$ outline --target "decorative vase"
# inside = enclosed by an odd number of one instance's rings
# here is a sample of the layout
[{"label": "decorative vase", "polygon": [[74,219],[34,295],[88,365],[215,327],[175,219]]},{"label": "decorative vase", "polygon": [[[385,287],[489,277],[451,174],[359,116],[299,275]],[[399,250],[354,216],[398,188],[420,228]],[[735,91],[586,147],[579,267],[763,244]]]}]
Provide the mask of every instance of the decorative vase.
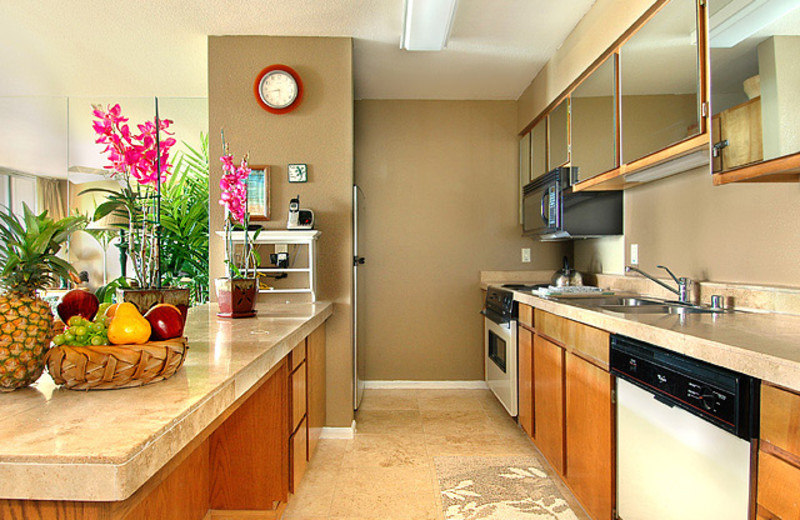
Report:
[{"label": "decorative vase", "polygon": [[218,317],[227,318],[243,318],[254,317],[256,314],[255,305],[258,288],[258,278],[252,278],[234,279],[228,278],[215,278],[216,291],[219,307]]},{"label": "decorative vase", "polygon": [[118,302],[129,302],[134,304],[143,315],[152,307],[157,304],[164,303],[171,304],[177,307],[183,315],[185,321],[187,316],[190,300],[190,290],[187,288],[168,287],[159,289],[126,289],[118,288],[116,294]]}]

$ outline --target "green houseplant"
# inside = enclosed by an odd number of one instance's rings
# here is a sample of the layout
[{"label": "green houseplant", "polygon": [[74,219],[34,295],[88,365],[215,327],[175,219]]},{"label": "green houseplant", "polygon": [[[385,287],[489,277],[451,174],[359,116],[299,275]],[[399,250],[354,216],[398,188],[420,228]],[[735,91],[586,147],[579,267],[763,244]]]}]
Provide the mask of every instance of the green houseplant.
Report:
[{"label": "green houseplant", "polygon": [[49,304],[40,297],[39,292],[47,286],[57,286],[61,278],[68,278],[76,272],[71,265],[57,255],[72,233],[83,228],[86,219],[78,216],[69,216],[56,222],[48,217],[46,212],[36,215],[24,204],[22,219],[3,207],[0,211],[0,286],[3,291],[0,295],[0,391],[9,391],[29,385],[38,379],[44,367],[44,357],[48,350],[52,339],[54,318]]}]

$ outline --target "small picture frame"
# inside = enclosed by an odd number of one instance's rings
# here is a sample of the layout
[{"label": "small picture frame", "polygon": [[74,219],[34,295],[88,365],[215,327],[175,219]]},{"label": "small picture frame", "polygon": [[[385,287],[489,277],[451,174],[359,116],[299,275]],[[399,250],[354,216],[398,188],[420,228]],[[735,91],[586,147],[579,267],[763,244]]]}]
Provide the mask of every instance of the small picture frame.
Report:
[{"label": "small picture frame", "polygon": [[266,221],[270,220],[270,167],[262,165],[261,166],[251,165],[251,172],[246,181],[247,187],[247,206],[250,213],[250,219],[254,221]]},{"label": "small picture frame", "polygon": [[289,183],[303,183],[307,182],[308,178],[307,164],[290,164],[287,166],[288,178]]}]

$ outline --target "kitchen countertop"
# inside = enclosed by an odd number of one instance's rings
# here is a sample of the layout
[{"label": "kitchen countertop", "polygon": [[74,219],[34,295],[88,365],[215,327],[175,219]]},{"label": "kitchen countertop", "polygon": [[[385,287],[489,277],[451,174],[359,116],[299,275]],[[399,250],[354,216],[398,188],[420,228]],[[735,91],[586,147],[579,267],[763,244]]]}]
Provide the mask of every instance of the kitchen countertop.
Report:
[{"label": "kitchen countertop", "polygon": [[610,332],[624,335],[654,344],[673,351],[792,389],[800,392],[800,316],[767,313],[741,312],[714,314],[703,313],[676,315],[626,313],[582,307],[569,303],[538,297],[529,292],[514,291],[515,301]]},{"label": "kitchen countertop", "polygon": [[83,392],[58,388],[46,373],[31,387],[0,396],[3,419],[0,430],[0,498],[95,501],[116,501],[126,499],[273,368],[300,341],[324,322],[334,311],[331,303],[320,302],[313,304],[257,305],[258,317],[250,319],[224,320],[216,318],[217,305],[203,305],[190,310],[186,328],[189,350],[183,367],[169,380],[137,388]]}]

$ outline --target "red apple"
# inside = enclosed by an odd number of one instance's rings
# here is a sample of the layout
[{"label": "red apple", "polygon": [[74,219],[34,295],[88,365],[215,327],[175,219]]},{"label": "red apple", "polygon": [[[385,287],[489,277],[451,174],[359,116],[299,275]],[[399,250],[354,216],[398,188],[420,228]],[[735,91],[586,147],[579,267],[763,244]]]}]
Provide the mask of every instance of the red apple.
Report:
[{"label": "red apple", "polygon": [[93,320],[97,312],[99,305],[99,299],[91,292],[84,289],[73,289],[65,294],[57,307],[57,312],[62,321],[66,324],[72,316],[78,315],[88,320]]},{"label": "red apple", "polygon": [[181,311],[175,306],[168,304],[158,304],[150,309],[145,315],[152,328],[151,340],[161,341],[178,337],[183,334],[184,326],[184,320]]}]

